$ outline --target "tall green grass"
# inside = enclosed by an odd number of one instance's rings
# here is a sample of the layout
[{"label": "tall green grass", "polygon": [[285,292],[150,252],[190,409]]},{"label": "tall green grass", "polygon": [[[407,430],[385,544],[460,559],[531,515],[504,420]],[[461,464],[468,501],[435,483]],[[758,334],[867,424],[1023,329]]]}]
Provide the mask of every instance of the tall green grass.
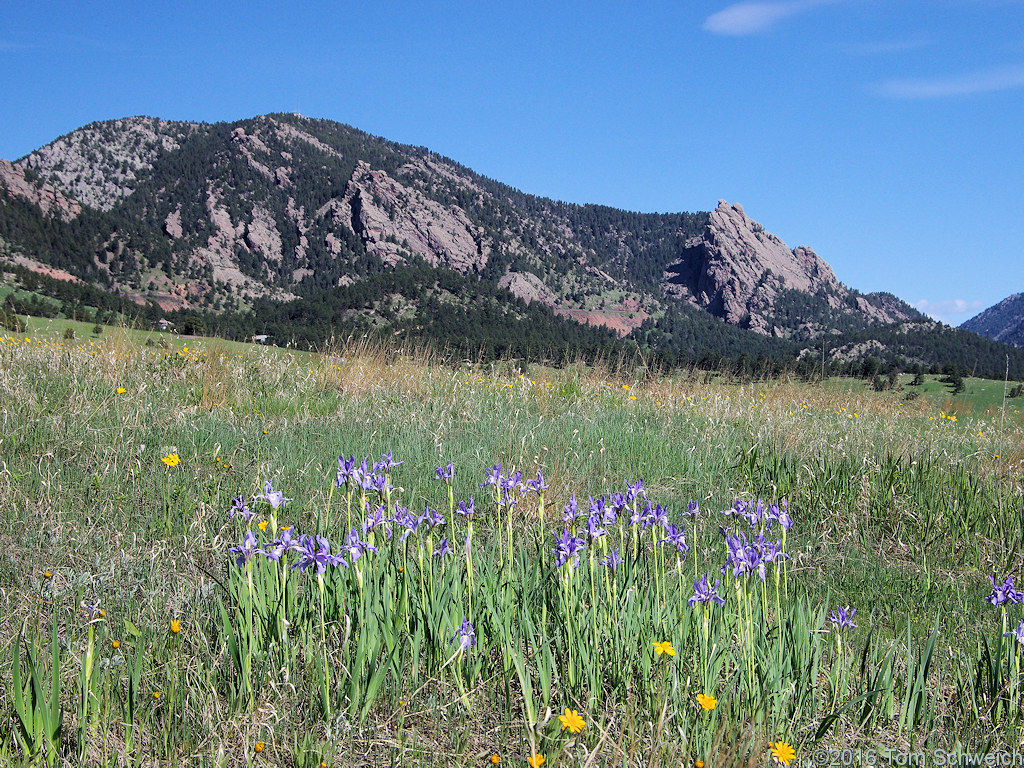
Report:
[{"label": "tall green grass", "polygon": [[[1020,576],[1022,428],[1019,418],[947,417],[924,397],[906,403],[898,393],[841,392],[788,382],[732,386],[693,376],[616,375],[594,368],[449,367],[383,350],[351,348],[320,356],[251,348],[229,352],[214,342],[148,348],[114,332],[90,344],[7,340],[0,345],[0,487],[8,523],[0,532],[0,600],[5,616],[0,677],[9,679],[0,757],[12,764],[142,765],[162,761],[214,765],[480,764],[496,753],[507,764],[544,754],[549,764],[661,765],[673,762],[768,763],[770,742],[788,741],[802,760],[816,744],[890,747],[1012,744],[1022,736],[1017,641],[1001,636],[1023,617],[1013,605],[1006,620],[986,602],[990,574]],[[249,529],[262,545],[283,531],[326,536],[335,549],[362,522],[361,493],[333,486],[339,453],[374,459],[389,451],[405,464],[389,472],[394,488],[385,499],[366,493],[372,507],[439,510],[446,524],[401,543],[377,530],[368,539],[380,550],[318,576],[257,555],[237,567],[233,552]],[[691,550],[679,560],[657,531],[616,523],[572,565],[556,569],[552,550],[569,497],[609,496],[636,479],[685,531]],[[719,513],[738,499],[787,500],[796,525],[787,533],[785,568],[737,581],[719,573],[725,550],[717,526],[737,523]],[[543,518],[536,493],[518,496],[514,509],[497,508],[483,473],[497,463],[548,480]],[[274,511],[262,500],[249,524],[228,517],[234,495],[252,499],[268,481],[293,499]],[[726,605],[687,605],[696,576],[720,577]],[[832,608],[855,605],[860,628],[839,635],[827,619]],[[451,510],[472,495],[477,503],[470,559],[465,556],[466,521]],[[580,735],[562,729],[558,714],[577,710],[587,723]],[[453,642],[464,618],[474,625],[475,646]],[[456,468],[450,486],[433,475],[450,461]],[[694,524],[682,514],[692,498],[703,511]],[[614,571],[600,563],[615,548],[624,560]],[[697,693],[718,699],[713,711],[700,707]],[[81,603],[104,608],[101,618],[84,615]],[[454,553],[435,558],[444,537]],[[656,653],[666,641],[676,655]]]}]

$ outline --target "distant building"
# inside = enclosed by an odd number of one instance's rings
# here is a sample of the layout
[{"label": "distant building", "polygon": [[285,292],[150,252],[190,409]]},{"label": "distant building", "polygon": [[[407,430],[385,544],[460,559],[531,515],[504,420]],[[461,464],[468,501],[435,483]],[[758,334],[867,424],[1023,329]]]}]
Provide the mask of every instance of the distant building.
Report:
[{"label": "distant building", "polygon": [[269,336],[266,334],[262,334],[258,335],[254,335],[251,340],[255,343],[265,344],[268,342]]},{"label": "distant building", "polygon": [[164,318],[160,318],[156,323],[157,326],[160,331],[167,331],[174,326],[174,323]]}]

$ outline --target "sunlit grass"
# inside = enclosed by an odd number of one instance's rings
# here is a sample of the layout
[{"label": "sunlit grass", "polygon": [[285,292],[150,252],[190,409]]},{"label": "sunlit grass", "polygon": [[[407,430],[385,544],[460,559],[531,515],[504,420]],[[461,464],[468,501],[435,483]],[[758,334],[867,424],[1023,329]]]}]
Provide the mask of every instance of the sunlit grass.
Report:
[{"label": "sunlit grass", "polygon": [[[667,376],[594,367],[440,365],[429,356],[355,345],[317,355],[157,334],[154,344],[117,329],[68,341],[56,327],[49,336],[7,334],[0,343],[0,488],[8,522],[0,532],[0,605],[6,649],[21,635],[22,681],[31,664],[50,691],[53,626],[57,627],[63,761],[103,766],[191,759],[197,764],[485,764],[496,753],[505,765],[543,756],[547,764],[770,763],[771,744],[790,743],[801,757],[820,744],[949,746],[958,734],[969,743],[1008,745],[1021,737],[1019,658],[1012,638],[1001,639],[1023,617],[988,606],[989,576],[1019,575],[1024,541],[1022,416],[952,408],[948,402],[833,382],[821,387],[789,380],[732,385],[698,371]],[[348,516],[347,489],[333,487],[338,453],[373,460],[389,452],[406,463],[392,472],[393,507],[440,510],[447,524],[407,551],[379,533],[362,569],[332,568],[321,592],[316,577],[281,568],[257,555],[238,569],[234,553],[248,528],[262,546],[287,526],[328,537],[336,552],[363,515]],[[564,504],[619,492],[640,477],[650,502],[665,506],[691,548],[678,562],[649,527],[634,542],[628,524],[586,550],[578,568],[554,568],[551,533],[561,533]],[[740,597],[731,574],[721,575],[723,509],[757,498],[790,504],[789,559],[777,599],[771,569],[763,590],[756,574]],[[496,463],[546,481],[543,534],[535,495],[523,494],[511,515],[495,507],[483,473]],[[249,525],[228,517],[232,497],[265,494],[267,481],[293,499],[277,511],[261,500]],[[720,576],[725,607],[687,606],[696,575]],[[473,567],[465,565],[466,522],[449,513],[450,501],[476,499]],[[10,713],[0,745],[0,762],[30,762]],[[856,628],[839,644],[828,612],[856,606]],[[617,547],[626,563],[617,587],[600,561]],[[456,655],[452,639],[466,618],[477,642]],[[451,498],[433,468],[455,465]],[[83,619],[82,602],[107,612],[95,625]],[[0,679],[10,679],[14,650],[0,661]],[[695,523],[683,514],[692,499],[703,511]],[[445,538],[454,554],[434,557]]]}]

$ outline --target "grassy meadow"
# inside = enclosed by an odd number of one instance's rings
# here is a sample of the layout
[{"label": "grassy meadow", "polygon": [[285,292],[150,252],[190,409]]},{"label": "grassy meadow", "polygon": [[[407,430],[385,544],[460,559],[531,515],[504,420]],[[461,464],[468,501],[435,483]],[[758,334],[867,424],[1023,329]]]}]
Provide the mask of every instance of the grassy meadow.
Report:
[{"label": "grassy meadow", "polygon": [[81,326],[50,326],[0,340],[0,498],[5,522],[0,529],[0,765],[172,766],[543,765],[613,766],[806,764],[818,748],[1010,750],[1024,739],[1022,595],[1006,579],[1022,580],[1024,417],[988,384],[969,379],[967,393],[952,401],[933,379],[912,399],[909,386],[876,394],[861,382],[731,384],[699,371],[665,375],[591,367],[441,365],[429,357],[356,346],[318,354]]}]

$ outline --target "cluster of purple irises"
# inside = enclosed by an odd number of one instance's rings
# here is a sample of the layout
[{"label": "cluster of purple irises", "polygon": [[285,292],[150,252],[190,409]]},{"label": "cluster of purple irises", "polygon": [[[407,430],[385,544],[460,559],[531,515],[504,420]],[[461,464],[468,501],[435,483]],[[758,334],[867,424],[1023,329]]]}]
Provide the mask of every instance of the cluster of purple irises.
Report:
[{"label": "cluster of purple irises", "polygon": [[[563,510],[562,519],[567,527],[560,533],[552,533],[556,546],[551,550],[555,556],[555,567],[560,568],[568,564],[578,568],[580,555],[588,545],[609,534],[606,525],[614,525],[628,515],[629,524],[646,529],[659,524],[667,537],[658,542],[673,544],[682,557],[689,549],[682,526],[677,526],[669,522],[667,509],[659,504],[651,505],[643,488],[643,480],[639,479],[634,483],[626,483],[626,491],[596,498],[590,495],[587,507],[580,506],[574,494]],[[612,568],[623,562],[619,549],[612,549],[601,561],[602,565]],[[570,531],[569,524],[578,519],[583,519],[583,524],[575,534]],[[690,502],[687,512],[691,517],[698,515],[697,502]]]},{"label": "cluster of purple irises", "polygon": [[348,482],[366,492],[374,491],[383,497],[386,492],[393,489],[389,480],[389,471],[405,462],[393,460],[392,452],[390,451],[369,466],[369,459],[365,458],[356,466],[354,455],[346,459],[342,454],[338,458],[338,469],[334,483],[336,487],[344,487]]},{"label": "cluster of purple irises", "polygon": [[748,539],[745,533],[731,534],[728,528],[722,528],[721,532],[724,538],[727,550],[726,561],[721,570],[723,575],[731,568],[734,577],[738,578],[746,574],[757,573],[761,581],[765,581],[767,565],[778,564],[791,557],[783,551],[782,540],[771,541],[766,539],[764,532],[760,532]]},{"label": "cluster of purple irises", "polygon": [[[480,484],[480,488],[495,487],[497,505],[501,508],[510,510],[515,507],[518,502],[517,493],[521,496],[531,492],[540,494],[550,486],[544,480],[543,474],[539,469],[536,479],[523,480],[521,471],[511,470],[504,474],[501,463],[497,463],[486,470],[484,482]],[[437,469],[440,476],[441,469]],[[453,468],[449,463],[448,468]]]},{"label": "cluster of purple irises", "polygon": [[788,513],[788,500],[783,499],[780,504],[773,503],[766,505],[760,498],[755,501],[747,501],[737,500],[732,508],[721,512],[723,515],[739,517],[747,521],[752,529],[762,524],[767,531],[776,522],[787,532],[792,526],[793,522]]},{"label": "cluster of purple irises", "polygon": [[247,530],[240,546],[228,548],[230,552],[236,556],[236,565],[240,568],[245,568],[247,563],[257,554],[278,563],[287,553],[296,553],[298,558],[291,567],[303,573],[310,567],[314,567],[318,575],[323,575],[329,565],[348,567],[368,551],[379,551],[371,543],[361,540],[356,529],[351,530],[338,551],[333,553],[330,542],[324,536],[304,535],[294,538],[291,528],[283,528],[277,538],[261,545],[256,538],[251,529]]}]

